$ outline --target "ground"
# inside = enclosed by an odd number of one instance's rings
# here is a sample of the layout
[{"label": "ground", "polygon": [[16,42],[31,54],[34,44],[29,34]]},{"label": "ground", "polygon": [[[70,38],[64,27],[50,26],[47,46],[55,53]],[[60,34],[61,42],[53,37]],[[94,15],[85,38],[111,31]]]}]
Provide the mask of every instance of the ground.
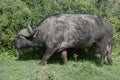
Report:
[{"label": "ground", "polygon": [[105,64],[103,67],[97,67],[95,63],[88,60],[78,60],[80,61],[69,60],[68,64],[64,65],[60,65],[59,63],[49,63],[48,65],[44,66],[38,66],[39,60],[7,60],[3,58],[0,58],[0,80],[120,80],[120,56],[114,56],[113,59],[113,65],[111,66],[106,63]]}]

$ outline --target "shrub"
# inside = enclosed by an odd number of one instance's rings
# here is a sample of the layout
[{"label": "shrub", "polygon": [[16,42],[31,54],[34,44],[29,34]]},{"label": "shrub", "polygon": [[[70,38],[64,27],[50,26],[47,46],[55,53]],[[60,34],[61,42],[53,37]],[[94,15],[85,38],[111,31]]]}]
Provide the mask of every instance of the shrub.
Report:
[{"label": "shrub", "polygon": [[[4,53],[8,53],[11,55],[16,56],[16,52],[18,56],[20,53],[25,54],[26,52],[27,51],[21,52],[19,52],[13,49],[12,46],[13,42],[14,42],[17,35],[16,35],[20,29],[24,28],[27,26],[27,22],[31,22],[31,25],[34,26],[36,25],[43,19],[47,16],[58,13],[70,13],[87,14],[91,14],[100,15],[102,16],[113,24],[114,28],[113,46],[113,53],[118,54],[120,54],[119,46],[120,42],[120,26],[119,28],[120,22],[120,15],[119,4],[118,0],[1,0],[0,5],[0,42],[0,54]],[[32,53],[34,49],[32,49],[27,53]],[[36,53],[36,50],[35,51]],[[93,51],[94,53],[94,50]]]},{"label": "shrub", "polygon": [[0,54],[5,51],[6,52],[10,50],[12,51],[13,50],[12,48],[13,42],[16,37],[16,34],[18,31],[19,30],[26,26],[26,21],[30,18],[31,12],[24,2],[23,2],[20,0],[1,0],[0,5],[0,32],[1,30],[0,35],[0,48],[1,52]]}]

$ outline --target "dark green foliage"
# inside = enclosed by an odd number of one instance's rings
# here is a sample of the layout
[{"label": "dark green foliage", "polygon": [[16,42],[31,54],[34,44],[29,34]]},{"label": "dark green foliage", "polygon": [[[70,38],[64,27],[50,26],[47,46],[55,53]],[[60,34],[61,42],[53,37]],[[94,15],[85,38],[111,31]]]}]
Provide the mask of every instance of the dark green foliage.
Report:
[{"label": "dark green foliage", "polygon": [[[26,51],[20,52],[17,51],[12,48],[13,43],[15,40],[20,29],[25,28],[27,27],[27,23],[31,22],[31,26],[35,26],[36,25],[43,19],[47,16],[58,13],[69,13],[88,14],[92,14],[99,15],[103,17],[112,23],[114,28],[113,47],[113,53],[116,55],[120,54],[120,49],[119,51],[120,43],[120,2],[117,0],[1,0],[0,3],[0,55],[4,54],[9,55],[16,56],[14,57],[19,57],[19,54],[24,56],[24,54],[29,53],[29,55],[32,54],[36,53],[40,53],[42,51],[38,52],[37,50],[31,49]],[[95,53],[95,51],[93,50],[89,52],[91,53]]]},{"label": "dark green foliage", "polygon": [[22,2],[19,0],[1,0],[0,5],[0,35],[1,33],[0,40],[0,48],[3,49],[8,50],[12,49],[12,45],[14,40],[16,37],[16,33],[22,28],[26,26],[26,21],[29,17],[31,13],[31,12],[27,6],[26,6],[24,2]]}]

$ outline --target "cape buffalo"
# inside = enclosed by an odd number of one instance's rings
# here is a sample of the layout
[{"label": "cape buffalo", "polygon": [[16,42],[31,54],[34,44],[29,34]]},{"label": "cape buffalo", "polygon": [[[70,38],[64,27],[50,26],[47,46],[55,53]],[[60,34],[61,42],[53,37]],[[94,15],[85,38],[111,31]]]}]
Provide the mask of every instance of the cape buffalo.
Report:
[{"label": "cape buffalo", "polygon": [[61,55],[63,59],[64,64],[68,63],[67,62],[67,53],[66,49],[71,48],[81,48],[85,50],[86,52],[88,48],[89,48],[94,44],[95,44],[99,47],[101,56],[100,58],[100,62],[98,66],[103,66],[105,58],[106,57],[109,64],[112,64],[112,60],[111,56],[112,50],[111,46],[111,42],[113,34],[113,30],[112,25],[101,17],[100,16],[85,14],[55,14],[57,15],[52,15],[46,18],[39,23],[37,27],[31,28],[29,25],[27,29],[23,29],[19,32],[19,36],[15,43],[14,42],[14,47],[17,49],[19,49],[31,47],[37,46],[40,47],[44,46],[46,47],[46,51],[42,59],[40,64],[43,65],[44,65],[48,62],[47,61],[53,53],[61,52]]}]

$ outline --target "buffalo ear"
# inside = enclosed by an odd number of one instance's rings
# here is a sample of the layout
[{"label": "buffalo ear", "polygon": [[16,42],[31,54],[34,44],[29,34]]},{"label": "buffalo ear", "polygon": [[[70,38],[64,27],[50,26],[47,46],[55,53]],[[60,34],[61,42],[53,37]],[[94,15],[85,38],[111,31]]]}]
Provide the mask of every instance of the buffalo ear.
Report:
[{"label": "buffalo ear", "polygon": [[39,32],[38,30],[35,30],[33,34],[33,38],[36,38]]},{"label": "buffalo ear", "polygon": [[28,24],[28,28],[27,28],[20,30],[19,35],[22,35],[26,37],[29,37],[33,35],[33,31],[32,27]]}]

